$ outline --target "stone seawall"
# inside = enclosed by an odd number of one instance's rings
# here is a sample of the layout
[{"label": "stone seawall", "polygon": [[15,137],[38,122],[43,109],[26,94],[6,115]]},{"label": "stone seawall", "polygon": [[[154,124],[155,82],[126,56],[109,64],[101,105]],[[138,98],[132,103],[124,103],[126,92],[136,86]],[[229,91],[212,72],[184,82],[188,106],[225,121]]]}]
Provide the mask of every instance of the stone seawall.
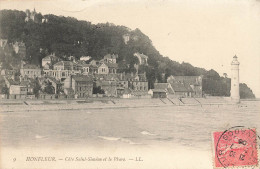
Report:
[{"label": "stone seawall", "polygon": [[233,103],[229,102],[224,98],[218,97],[213,98],[184,98],[180,99],[176,98],[139,99],[125,99],[109,98],[99,99],[77,100],[0,100],[0,112],[8,112],[31,111],[48,111],[69,110],[73,110],[96,109],[103,109],[124,108],[128,108],[149,107],[172,106],[207,106],[234,105]]}]

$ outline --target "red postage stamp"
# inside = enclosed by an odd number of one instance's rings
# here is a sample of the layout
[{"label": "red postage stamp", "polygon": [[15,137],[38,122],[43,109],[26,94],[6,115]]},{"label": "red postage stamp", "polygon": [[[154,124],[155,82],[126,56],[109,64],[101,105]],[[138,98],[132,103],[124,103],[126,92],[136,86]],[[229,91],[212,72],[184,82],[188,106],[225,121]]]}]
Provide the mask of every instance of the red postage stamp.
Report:
[{"label": "red postage stamp", "polygon": [[214,168],[221,168],[247,166],[258,166],[258,151],[257,153],[258,148],[257,139],[258,137],[256,133],[256,129],[246,129],[242,126],[236,126],[238,127],[233,127],[223,132],[214,132],[213,134],[214,150]]}]

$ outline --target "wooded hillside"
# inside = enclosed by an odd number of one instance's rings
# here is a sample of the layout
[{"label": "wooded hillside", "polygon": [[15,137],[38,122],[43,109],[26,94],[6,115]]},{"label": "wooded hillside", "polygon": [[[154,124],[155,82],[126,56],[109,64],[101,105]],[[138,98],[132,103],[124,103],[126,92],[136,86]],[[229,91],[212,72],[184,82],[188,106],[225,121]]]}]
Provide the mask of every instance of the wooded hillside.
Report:
[{"label": "wooded hillside", "polygon": [[[119,54],[118,60],[120,71],[130,72],[135,71],[134,64],[138,62],[137,58],[132,55],[136,52],[142,53],[148,56],[148,66],[140,66],[140,72],[146,71],[147,76],[149,83],[149,88],[153,88],[153,84],[156,80],[159,82],[165,82],[168,76],[173,75],[177,76],[181,75],[184,76],[204,75],[203,86],[203,91],[207,94],[219,96],[230,96],[230,79],[222,77],[214,70],[210,70],[208,71],[202,68],[195,67],[188,63],[179,63],[172,60],[167,57],[164,57],[156,50],[148,36],[142,33],[140,29],[131,30],[124,26],[118,26],[110,23],[100,24],[95,24],[85,21],[79,21],[75,18],[50,15],[46,15],[44,16],[39,13],[35,16],[35,21],[30,20],[25,22],[26,13],[21,11],[11,10],[2,10],[0,13],[0,39],[8,39],[8,43],[13,43],[17,41],[24,42],[26,46],[26,56],[25,60],[33,64],[40,65],[41,59],[48,54],[52,53],[66,60],[70,56],[74,56],[78,58],[82,56],[90,56],[94,59],[101,59],[105,55],[109,53]],[[241,98],[254,98],[254,94],[244,83],[241,88]],[[6,66],[12,62],[11,56],[6,56],[6,52],[0,50],[0,61]],[[129,41],[125,44],[123,37],[125,35],[129,35]],[[48,22],[41,23],[43,18],[47,18]]]}]

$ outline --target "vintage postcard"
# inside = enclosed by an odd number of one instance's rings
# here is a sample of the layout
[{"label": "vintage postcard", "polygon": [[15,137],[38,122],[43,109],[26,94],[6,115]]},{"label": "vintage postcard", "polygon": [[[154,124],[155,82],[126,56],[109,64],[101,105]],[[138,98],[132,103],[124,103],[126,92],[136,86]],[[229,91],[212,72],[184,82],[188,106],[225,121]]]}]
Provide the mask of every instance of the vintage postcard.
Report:
[{"label": "vintage postcard", "polygon": [[260,0],[103,0],[0,0],[0,169],[213,169],[236,168],[259,169],[260,149],[260,15]]}]

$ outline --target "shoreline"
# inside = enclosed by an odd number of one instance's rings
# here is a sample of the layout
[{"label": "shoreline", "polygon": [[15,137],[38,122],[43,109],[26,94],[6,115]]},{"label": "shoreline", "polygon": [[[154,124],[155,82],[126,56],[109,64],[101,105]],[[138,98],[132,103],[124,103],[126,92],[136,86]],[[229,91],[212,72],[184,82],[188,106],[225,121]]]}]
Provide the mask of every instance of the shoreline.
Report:
[{"label": "shoreline", "polygon": [[106,99],[78,100],[18,100],[0,100],[0,112],[6,113],[9,112],[18,112],[41,111],[58,111],[65,110],[63,111],[76,110],[99,109],[111,109],[134,108],[157,107],[185,107],[196,106],[201,107],[216,106],[220,107],[221,106],[241,106],[239,107],[247,106],[247,102],[260,101],[260,100],[241,100],[241,104],[232,103],[231,101],[227,101],[227,98],[222,98],[185,98],[181,101],[176,98],[170,98],[136,99],[117,99],[119,98],[110,99],[112,98]]}]

